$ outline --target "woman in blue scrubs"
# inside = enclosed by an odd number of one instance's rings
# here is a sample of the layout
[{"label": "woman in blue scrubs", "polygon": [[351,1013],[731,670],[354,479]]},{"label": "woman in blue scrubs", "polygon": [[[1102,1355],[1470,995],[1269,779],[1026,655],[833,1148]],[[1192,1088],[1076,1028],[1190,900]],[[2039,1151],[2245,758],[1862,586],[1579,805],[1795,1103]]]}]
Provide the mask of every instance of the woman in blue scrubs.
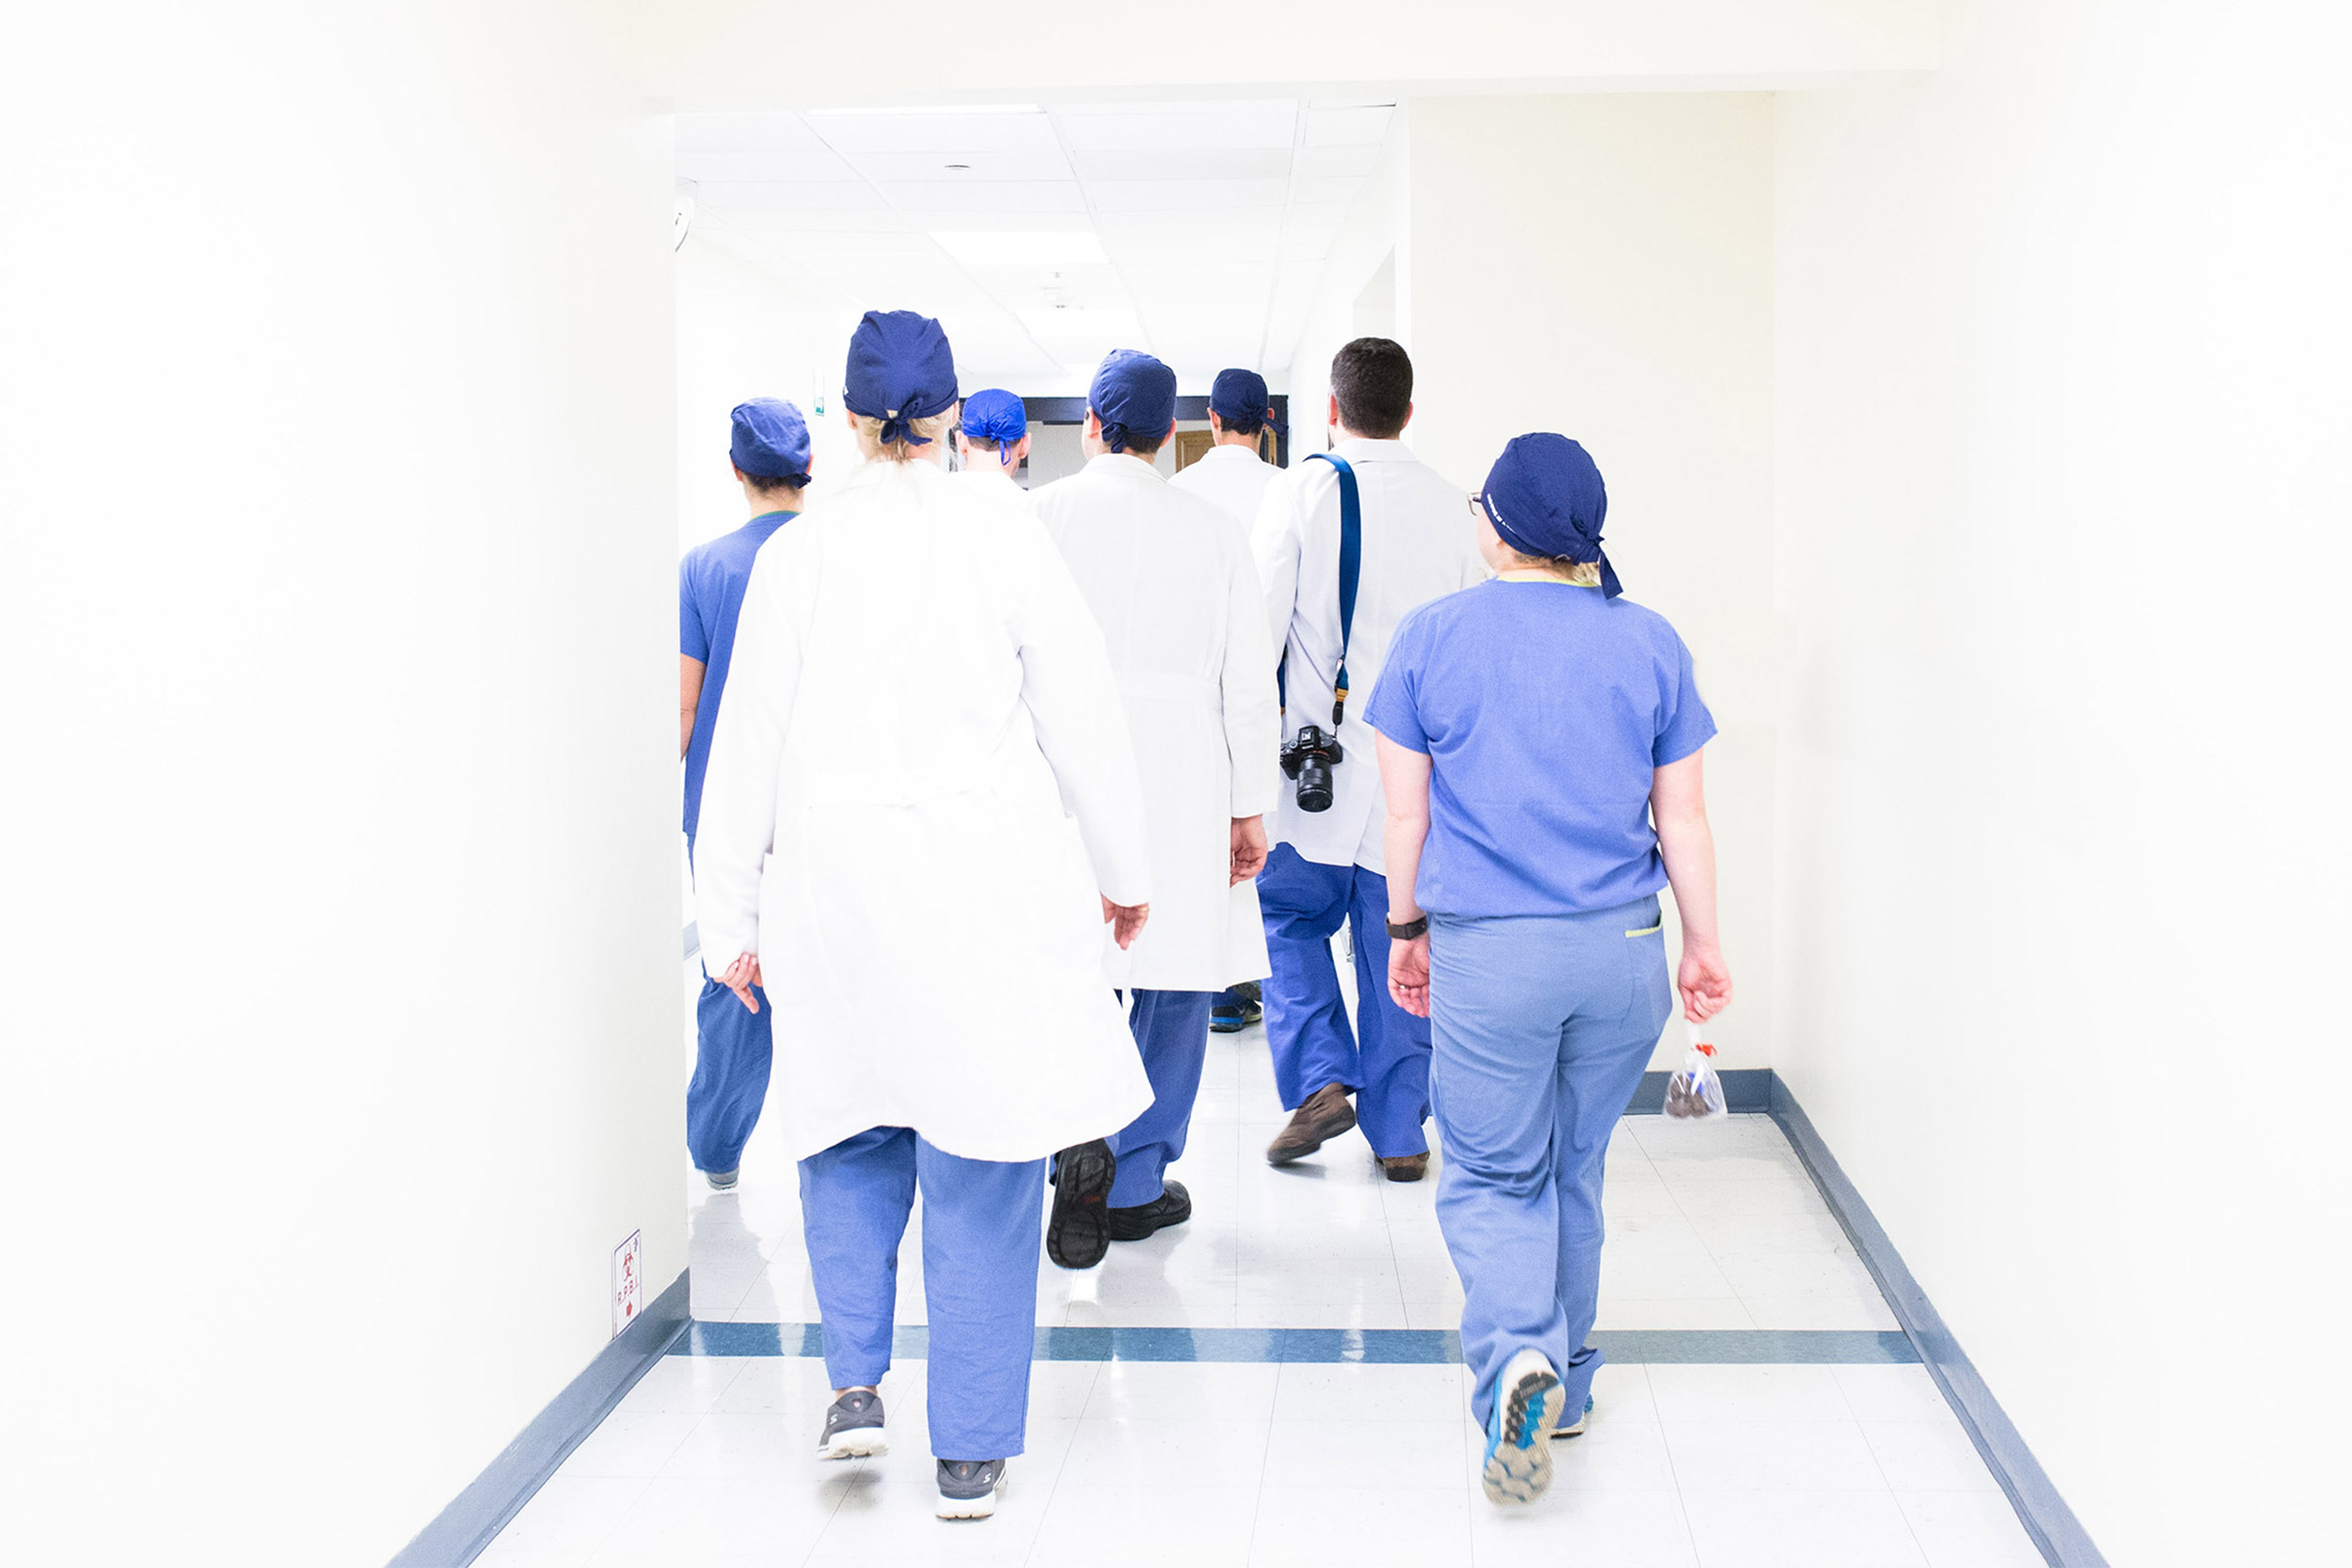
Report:
[{"label": "woman in blue scrubs", "polygon": [[[1677,986],[1688,1016],[1703,1021],[1729,1002],[1732,985],[1718,943],[1712,842],[1704,809],[1700,750],[1716,727],[1695,688],[1690,652],[1664,618],[1626,599],[1599,546],[1607,493],[1582,447],[1555,434],[1512,440],[1470,505],[1493,580],[1421,607],[1401,622],[1370,707],[1387,802],[1391,992],[1406,1010],[1433,1021],[1432,1098],[1443,1157],[1437,1214],[1467,1294],[1460,1335],[1487,1442],[1482,1481],[1492,1501],[1530,1502],[1549,1485],[1551,1437],[1581,1433],[1601,1354],[1584,1343],[1597,1316],[1604,1150],[1671,1014]],[[1658,894],[1671,883],[1683,929],[1679,974],[1670,985]]]}]

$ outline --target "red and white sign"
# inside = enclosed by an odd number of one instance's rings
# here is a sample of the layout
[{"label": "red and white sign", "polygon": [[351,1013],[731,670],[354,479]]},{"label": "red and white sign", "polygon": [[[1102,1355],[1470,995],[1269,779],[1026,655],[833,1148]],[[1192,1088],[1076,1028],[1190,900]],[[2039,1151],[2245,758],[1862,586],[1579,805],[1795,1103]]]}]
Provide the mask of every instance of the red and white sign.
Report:
[{"label": "red and white sign", "polygon": [[642,1231],[632,1233],[615,1251],[612,1261],[612,1334],[617,1338],[633,1321],[643,1307],[642,1235]]}]

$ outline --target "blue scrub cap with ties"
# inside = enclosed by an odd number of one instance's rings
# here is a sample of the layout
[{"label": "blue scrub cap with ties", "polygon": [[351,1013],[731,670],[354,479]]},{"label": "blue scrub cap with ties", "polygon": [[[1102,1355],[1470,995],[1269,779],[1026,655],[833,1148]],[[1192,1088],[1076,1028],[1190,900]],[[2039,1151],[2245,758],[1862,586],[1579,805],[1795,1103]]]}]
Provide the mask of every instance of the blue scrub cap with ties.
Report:
[{"label": "blue scrub cap with ties", "polygon": [[808,477],[812,446],[804,417],[792,403],[772,398],[756,398],[736,406],[732,412],[731,457],[735,467],[748,477],[769,480]]},{"label": "blue scrub cap with ties", "polygon": [[1607,509],[1606,490],[1597,467],[1580,443],[1556,434],[1541,433],[1519,436],[1509,442],[1488,474],[1480,501],[1502,540],[1525,555],[1599,563],[1603,595],[1613,598],[1623,593],[1621,585],[1601,546],[1601,531]]},{"label": "blue scrub cap with ties", "polygon": [[1130,437],[1157,442],[1165,439],[1174,425],[1177,380],[1174,371],[1154,356],[1137,351],[1114,350],[1102,362],[1091,384],[1088,404],[1100,419],[1104,443],[1112,452],[1123,451]]},{"label": "blue scrub cap with ties", "polygon": [[912,422],[946,412],[957,403],[957,381],[950,345],[939,323],[914,311],[866,312],[850,344],[844,387],[843,404],[855,414],[883,420],[880,439],[884,443],[928,444],[930,438],[914,435]]},{"label": "blue scrub cap with ties", "polygon": [[960,427],[967,437],[993,442],[1006,449],[1018,442],[1027,432],[1025,411],[1022,399],[1009,390],[992,388],[977,391],[964,399]]},{"label": "blue scrub cap with ties", "polygon": [[1246,369],[1233,368],[1221,371],[1214,380],[1208,405],[1225,422],[1263,422],[1268,416],[1269,396],[1266,383],[1260,374]]}]

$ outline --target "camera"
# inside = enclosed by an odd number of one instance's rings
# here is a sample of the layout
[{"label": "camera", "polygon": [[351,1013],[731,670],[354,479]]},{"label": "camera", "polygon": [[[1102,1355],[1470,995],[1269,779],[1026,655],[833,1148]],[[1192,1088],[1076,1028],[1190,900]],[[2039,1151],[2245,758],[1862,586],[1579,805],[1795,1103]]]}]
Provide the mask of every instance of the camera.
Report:
[{"label": "camera", "polygon": [[1302,812],[1316,813],[1329,810],[1333,800],[1331,768],[1342,762],[1344,754],[1335,734],[1328,734],[1311,723],[1301,727],[1281,751],[1279,762],[1284,773],[1296,782],[1296,801]]}]

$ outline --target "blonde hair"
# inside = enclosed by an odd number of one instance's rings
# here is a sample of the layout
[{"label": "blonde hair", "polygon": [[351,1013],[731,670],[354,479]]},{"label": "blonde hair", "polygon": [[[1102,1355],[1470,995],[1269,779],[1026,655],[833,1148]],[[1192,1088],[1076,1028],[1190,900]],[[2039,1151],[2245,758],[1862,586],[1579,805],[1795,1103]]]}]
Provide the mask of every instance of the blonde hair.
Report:
[{"label": "blonde hair", "polygon": [[1532,555],[1512,548],[1506,545],[1504,548],[1509,560],[1504,569],[1540,571],[1558,578],[1568,584],[1582,586],[1599,586],[1602,579],[1598,562],[1579,562],[1565,557],[1547,557]]},{"label": "blonde hair", "polygon": [[[915,445],[903,440],[884,444],[880,436],[884,420],[876,417],[856,414],[856,434],[862,455],[868,459],[881,458],[886,461],[902,464],[914,460],[918,452]],[[937,439],[954,424],[953,409],[944,413],[905,421],[914,435],[930,441]]]}]

